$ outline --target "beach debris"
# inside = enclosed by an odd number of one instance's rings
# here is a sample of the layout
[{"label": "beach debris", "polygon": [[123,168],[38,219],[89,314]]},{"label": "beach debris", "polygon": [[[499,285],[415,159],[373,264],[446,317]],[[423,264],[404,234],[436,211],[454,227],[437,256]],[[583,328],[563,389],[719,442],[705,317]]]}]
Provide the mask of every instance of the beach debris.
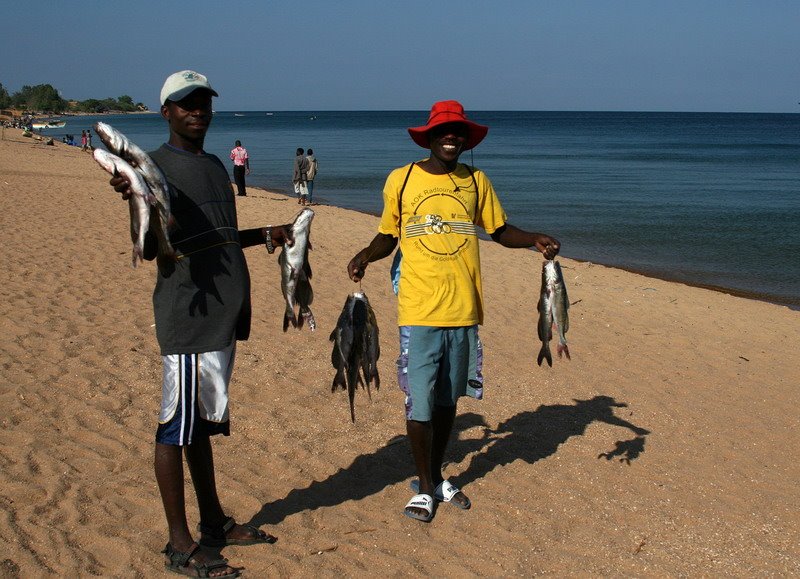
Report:
[{"label": "beach debris", "polygon": [[639,554],[647,543],[647,537],[644,537],[639,543],[635,549],[634,548],[633,554],[635,555]]},{"label": "beach debris", "polygon": [[159,241],[158,246],[159,257],[165,257],[174,258],[175,252],[169,239],[168,229],[171,223],[170,199],[168,182],[162,171],[147,153],[130,140],[122,133],[106,123],[98,122],[94,125],[95,132],[110,151],[133,167],[143,179],[147,186],[154,201],[149,205],[156,208],[158,225],[154,232]]},{"label": "beach debris", "polygon": [[128,163],[118,156],[103,149],[98,149],[93,150],[93,157],[106,171],[113,175],[120,175],[126,178],[130,184],[130,188],[133,193],[129,199],[129,205],[131,221],[130,226],[131,239],[133,243],[132,264],[134,268],[143,260],[143,255],[145,236],[149,228],[150,216],[150,208],[155,202],[155,198],[141,175]]},{"label": "beach debris", "polygon": [[[310,308],[313,298],[313,291],[309,281],[312,276],[312,272],[308,259],[308,251],[312,248],[309,240],[311,223],[315,214],[312,209],[306,208],[299,212],[291,225],[292,237],[294,241],[291,246],[284,245],[278,259],[281,270],[281,287],[286,304],[286,308],[283,322],[283,332],[287,331],[289,324],[296,328],[301,329],[305,322],[313,332],[316,327],[315,320]],[[299,306],[299,317],[295,312],[295,305]]]},{"label": "beach debris", "polygon": [[566,355],[566,359],[571,359],[565,336],[569,328],[568,308],[569,304],[565,285],[559,262],[552,260],[545,260],[542,269],[542,281],[539,300],[537,308],[539,313],[538,326],[538,336],[543,344],[537,358],[537,362],[540,367],[544,359],[552,368],[552,357],[549,344],[553,336],[553,328],[557,329],[559,340],[557,350],[558,356]]},{"label": "beach debris", "polygon": [[330,340],[333,344],[331,362],[336,371],[330,391],[334,392],[338,389],[347,390],[349,398],[351,420],[355,423],[354,404],[355,391],[358,385],[365,387],[370,397],[370,385],[373,381],[377,391],[380,385],[377,363],[380,355],[379,332],[376,317],[365,294],[360,292],[354,292],[347,297],[336,326],[330,335]]}]

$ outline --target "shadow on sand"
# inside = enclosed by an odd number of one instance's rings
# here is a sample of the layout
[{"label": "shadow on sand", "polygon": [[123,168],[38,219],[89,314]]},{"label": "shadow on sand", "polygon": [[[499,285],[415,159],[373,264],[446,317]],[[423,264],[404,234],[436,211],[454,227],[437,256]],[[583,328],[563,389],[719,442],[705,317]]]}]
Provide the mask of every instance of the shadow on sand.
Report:
[{"label": "shadow on sand", "polygon": [[[471,454],[476,453],[465,471],[449,480],[461,488],[486,475],[496,468],[520,459],[530,464],[554,454],[560,446],[571,437],[583,435],[587,427],[595,421],[628,429],[636,435],[634,439],[616,442],[613,449],[599,454],[596,458],[615,459],[628,464],[644,452],[645,436],[650,432],[614,415],[614,408],[624,408],[628,404],[617,402],[610,396],[597,396],[589,400],[575,400],[573,405],[542,405],[535,410],[522,412],[501,423],[496,430],[490,429],[481,415],[470,413],[457,416],[453,432],[460,433],[476,427],[483,427],[483,437],[453,440],[446,455],[454,462],[461,462]],[[373,453],[357,457],[349,467],[340,470],[324,480],[312,482],[307,488],[292,490],[286,497],[264,505],[250,520],[250,525],[274,525],[293,514],[322,507],[338,505],[349,500],[358,500],[379,492],[387,487],[404,481],[416,475],[405,436],[398,436]]]}]

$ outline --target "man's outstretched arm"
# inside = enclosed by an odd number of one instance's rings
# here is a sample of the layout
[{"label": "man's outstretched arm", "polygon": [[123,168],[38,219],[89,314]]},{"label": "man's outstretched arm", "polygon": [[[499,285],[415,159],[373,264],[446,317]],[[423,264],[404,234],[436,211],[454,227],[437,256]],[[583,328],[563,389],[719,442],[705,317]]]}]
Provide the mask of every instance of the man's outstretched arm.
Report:
[{"label": "man's outstretched arm", "polygon": [[492,239],[505,247],[512,248],[527,248],[534,247],[543,254],[546,259],[553,259],[558,253],[560,249],[560,244],[558,240],[546,234],[530,232],[520,229],[510,224],[506,223],[491,234]]},{"label": "man's outstretched arm", "polygon": [[392,235],[386,234],[378,233],[372,241],[369,246],[363,249],[352,258],[347,267],[347,271],[348,275],[352,281],[357,282],[361,280],[364,276],[367,265],[372,262],[382,259],[390,255],[397,245],[398,239]]}]

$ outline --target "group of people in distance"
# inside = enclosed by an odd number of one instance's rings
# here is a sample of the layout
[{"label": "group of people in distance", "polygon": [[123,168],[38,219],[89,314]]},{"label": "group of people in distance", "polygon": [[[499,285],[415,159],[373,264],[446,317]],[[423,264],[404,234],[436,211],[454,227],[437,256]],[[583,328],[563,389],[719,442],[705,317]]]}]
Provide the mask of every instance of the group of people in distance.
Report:
[{"label": "group of people in distance", "polygon": [[298,196],[298,203],[304,206],[312,204],[313,196],[314,179],[317,172],[318,165],[312,149],[308,149],[306,154],[302,148],[297,148],[294,163],[292,180],[295,194]]},{"label": "group of people in distance", "polygon": [[[237,230],[236,204],[228,173],[220,159],[204,151],[204,140],[212,119],[212,98],[218,95],[204,75],[186,69],[168,76],[161,91],[161,113],[169,128],[168,142],[149,154],[167,176],[173,198],[175,262],[161,259],[156,237],[148,233],[144,258],[159,260],[153,301],[157,338],[163,365],[162,401],[157,429],[154,466],[168,526],[168,541],[164,551],[167,570],[189,576],[238,577],[243,571],[214,553],[227,545],[270,544],[277,538],[254,526],[239,523],[222,508],[216,487],[211,436],[229,434],[228,392],[238,341],[248,339],[251,321],[250,278],[243,249],[264,244],[269,252],[293,242],[288,224]],[[559,251],[560,243],[549,235],[524,231],[510,224],[488,177],[481,170],[459,163],[459,155],[481,143],[489,128],[469,120],[458,101],[435,102],[425,125],[407,129],[414,142],[430,152],[427,157],[391,171],[383,188],[384,208],[376,236],[344,266],[351,281],[361,281],[370,263],[390,256],[398,245],[402,253],[398,300],[399,349],[398,378],[405,395],[405,424],[418,479],[412,482],[413,496],[401,512],[415,520],[431,522],[438,502],[469,510],[472,501],[442,475],[442,467],[459,400],[467,391],[471,364],[475,365],[478,326],[484,321],[477,228],[485,230],[495,242],[509,248],[535,248],[551,260]],[[188,527],[184,490],[184,457],[187,462],[199,508],[199,538]],[[306,163],[314,154],[298,149],[295,164],[295,183],[312,182]],[[119,175],[109,181],[124,200],[130,197],[129,183]],[[208,306],[201,312],[194,307],[199,292]],[[245,155],[242,174],[250,168]]]},{"label": "group of people in distance", "polygon": [[[81,141],[80,145],[83,151],[91,152],[93,151],[92,140],[92,136],[91,129],[87,130],[82,130]],[[62,143],[72,146],[78,146],[72,134],[65,134],[62,138]]]},{"label": "group of people in distance", "polygon": [[[306,152],[298,147],[294,161],[292,182],[294,191],[298,199],[298,203],[304,206],[313,204],[313,197],[314,179],[317,173],[318,163],[311,148]],[[234,164],[234,181],[237,187],[237,196],[246,196],[246,190],[245,175],[250,175],[250,168],[249,155],[246,149],[242,146],[241,141],[237,140],[234,148],[230,153],[230,158]]]}]

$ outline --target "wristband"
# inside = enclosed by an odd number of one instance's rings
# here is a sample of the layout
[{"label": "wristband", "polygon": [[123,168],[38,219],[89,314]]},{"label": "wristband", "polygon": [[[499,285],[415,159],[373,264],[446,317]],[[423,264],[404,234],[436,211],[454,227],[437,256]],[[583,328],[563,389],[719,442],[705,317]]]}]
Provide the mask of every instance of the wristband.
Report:
[{"label": "wristband", "polygon": [[275,250],[275,246],[273,245],[272,236],[272,231],[270,227],[266,227],[268,228],[264,228],[263,232],[265,240],[265,243],[268,254],[273,254]]}]

